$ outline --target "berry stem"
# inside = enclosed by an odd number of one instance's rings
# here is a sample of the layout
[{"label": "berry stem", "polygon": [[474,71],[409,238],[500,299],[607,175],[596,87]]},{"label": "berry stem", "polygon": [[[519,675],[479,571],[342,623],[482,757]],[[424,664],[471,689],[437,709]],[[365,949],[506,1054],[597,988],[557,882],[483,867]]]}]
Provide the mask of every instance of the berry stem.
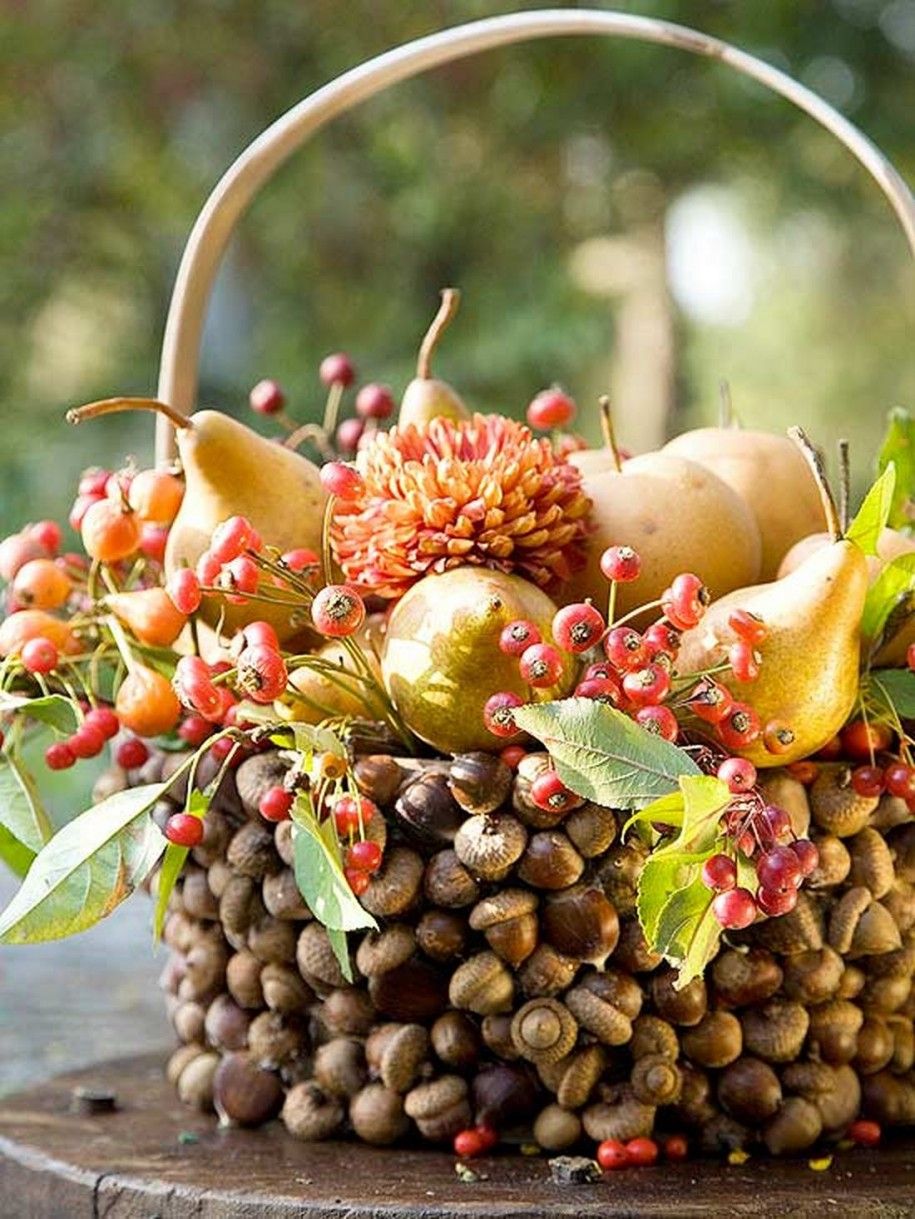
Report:
[{"label": "berry stem", "polygon": [[611,580],[610,585],[607,613],[607,625],[608,629],[616,625],[614,620],[617,596],[617,580]]},{"label": "berry stem", "polygon": [[604,394],[599,400],[601,427],[604,443],[611,456],[616,471],[620,472],[622,467],[615,435],[610,398]]},{"label": "berry stem", "polygon": [[431,359],[441,337],[457,313],[460,303],[460,292],[453,288],[444,288],[441,293],[441,304],[422,341],[418,354],[416,376],[423,381],[431,378]]},{"label": "berry stem", "polygon": [[132,653],[126,636],[120,623],[113,615],[109,615],[104,620],[120,655],[128,674],[135,672],[137,663]]},{"label": "berry stem", "polygon": [[329,495],[324,508],[322,523],[321,544],[321,553],[322,581],[325,587],[333,583],[331,544],[331,530],[336,496]]},{"label": "berry stem", "polygon": [[343,382],[335,381],[330,385],[325,406],[322,425],[325,436],[329,438],[335,435],[340,407],[345,389]]},{"label": "berry stem", "polygon": [[67,411],[66,420],[73,425],[107,414],[135,410],[148,410],[153,411],[167,418],[175,428],[184,429],[194,426],[190,420],[172,407],[157,399],[141,397],[114,397],[93,402]]},{"label": "berry stem", "polygon": [[740,423],[734,411],[730,385],[726,379],[722,379],[719,383],[719,411],[718,426],[723,429],[739,429]]},{"label": "berry stem", "polygon": [[839,515],[840,525],[844,535],[848,530],[850,511],[850,456],[848,439],[842,438],[837,441],[839,468]]},{"label": "berry stem", "polygon": [[295,450],[306,441],[311,441],[320,455],[327,462],[335,460],[336,455],[332,447],[327,433],[323,427],[309,421],[291,431],[283,441],[283,446],[290,449]]},{"label": "berry stem", "polygon": [[624,625],[631,620],[652,609],[660,608],[661,604],[661,600],[654,600],[646,603],[637,607],[611,625],[618,627]]},{"label": "berry stem", "polygon": [[814,477],[819,492],[828,530],[833,541],[841,541],[843,534],[839,513],[826,473],[821,457],[801,427],[793,426],[788,429],[788,434],[792,441],[797,445],[808,464]]}]

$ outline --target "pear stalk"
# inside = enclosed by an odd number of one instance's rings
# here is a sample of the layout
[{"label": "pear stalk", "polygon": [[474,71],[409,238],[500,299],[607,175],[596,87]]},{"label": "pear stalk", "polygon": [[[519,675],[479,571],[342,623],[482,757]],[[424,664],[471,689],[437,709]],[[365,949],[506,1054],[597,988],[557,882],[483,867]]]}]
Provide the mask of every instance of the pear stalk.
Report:
[{"label": "pear stalk", "polygon": [[431,359],[442,336],[456,315],[460,304],[460,291],[453,288],[446,288],[441,291],[441,304],[421,343],[417,361],[417,378],[428,381],[431,377]]},{"label": "pear stalk", "polygon": [[616,440],[610,401],[608,396],[602,395],[599,400],[601,427],[604,444],[610,454],[617,474],[621,471],[622,465]]},{"label": "pear stalk", "polygon": [[849,441],[843,438],[837,441],[840,477],[839,491],[840,489],[839,510],[840,522],[843,535],[847,532],[850,518],[850,464]]},{"label": "pear stalk", "polygon": [[843,536],[840,514],[830,487],[822,460],[818,452],[802,428],[796,426],[788,429],[788,436],[797,445],[812,471],[819,492],[828,530],[833,541],[840,541]]},{"label": "pear stalk", "polygon": [[153,411],[167,418],[176,429],[184,429],[194,426],[190,420],[172,407],[157,399],[138,397],[115,397],[96,401],[77,408],[72,408],[66,412],[66,421],[75,425],[90,419],[113,413],[136,410],[146,410]]}]

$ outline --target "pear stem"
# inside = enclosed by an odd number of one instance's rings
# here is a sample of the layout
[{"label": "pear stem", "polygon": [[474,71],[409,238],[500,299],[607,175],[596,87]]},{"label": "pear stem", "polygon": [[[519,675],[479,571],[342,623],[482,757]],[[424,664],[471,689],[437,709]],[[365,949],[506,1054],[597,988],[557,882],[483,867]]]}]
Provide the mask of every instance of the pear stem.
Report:
[{"label": "pear stem", "polygon": [[611,405],[608,396],[604,395],[599,398],[599,404],[601,423],[601,428],[605,446],[610,453],[616,471],[621,472],[621,462],[614,429]]},{"label": "pear stem", "polygon": [[335,460],[336,455],[329,441],[328,435],[321,426],[310,421],[295,428],[283,441],[283,446],[292,450],[297,450],[304,441],[311,441],[324,460],[329,462]]},{"label": "pear stem", "polygon": [[840,478],[839,491],[840,491],[839,512],[840,523],[843,534],[847,532],[849,524],[850,508],[850,460],[849,441],[843,438],[838,440],[837,446],[838,452]]},{"label": "pear stem", "polygon": [[66,414],[67,423],[75,424],[107,414],[133,410],[151,410],[167,418],[176,428],[183,429],[193,426],[190,420],[172,407],[160,400],[142,397],[116,397],[96,401],[80,407],[68,410]]},{"label": "pear stem", "polygon": [[460,291],[453,288],[446,288],[441,291],[441,304],[421,343],[417,363],[417,379],[428,380],[431,376],[431,362],[432,356],[443,334],[457,313],[460,302]]},{"label": "pear stem", "polygon": [[719,383],[719,416],[718,423],[720,428],[729,429],[734,428],[736,424],[730,385],[726,379],[722,379]]},{"label": "pear stem", "polygon": [[788,434],[792,441],[797,445],[808,464],[814,477],[819,492],[828,530],[834,542],[842,539],[843,533],[840,516],[826,473],[821,457],[802,428],[796,426],[788,429]]}]

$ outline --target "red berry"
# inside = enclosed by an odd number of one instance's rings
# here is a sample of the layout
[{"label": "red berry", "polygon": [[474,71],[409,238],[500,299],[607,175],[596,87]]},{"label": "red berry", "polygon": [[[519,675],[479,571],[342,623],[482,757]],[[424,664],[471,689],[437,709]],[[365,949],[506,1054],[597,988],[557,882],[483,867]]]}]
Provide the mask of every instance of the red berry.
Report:
[{"label": "red berry", "polygon": [[846,756],[856,760],[873,760],[873,755],[889,748],[893,739],[893,732],[888,726],[882,723],[869,722],[859,719],[847,724],[840,733],[840,740]]},{"label": "red berry", "polygon": [[865,798],[872,798],[879,797],[885,789],[885,783],[884,772],[880,767],[868,765],[856,767],[852,774],[852,787],[857,794]]},{"label": "red berry", "polygon": [[44,755],[45,763],[50,770],[62,770],[70,768],[75,764],[76,756],[69,743],[62,741],[52,743],[46,749]]},{"label": "red berry", "polygon": [[732,793],[741,793],[751,790],[755,785],[757,777],[756,769],[752,762],[744,758],[732,757],[724,760],[717,769],[717,778],[726,784]]},{"label": "red berry", "polygon": [[596,1151],[596,1158],[601,1168],[605,1171],[613,1171],[625,1168],[630,1165],[626,1147],[621,1141],[613,1139],[606,1139],[599,1144]]},{"label": "red berry", "polygon": [[604,640],[604,648],[607,659],[619,670],[631,670],[640,668],[648,661],[648,650],[640,633],[629,626],[611,627]]},{"label": "red berry", "polygon": [[243,646],[263,645],[279,652],[280,645],[277,634],[273,626],[267,621],[257,620],[246,625],[239,634]]},{"label": "red berry", "polygon": [[753,895],[746,888],[738,887],[717,895],[712,902],[713,913],[718,922],[727,929],[741,929],[750,925],[756,917],[757,909]]},{"label": "red berry", "polygon": [[20,659],[24,668],[29,672],[35,674],[46,674],[52,672],[57,666],[59,659],[58,649],[50,640],[41,636],[37,636],[28,640],[23,646],[20,653]]},{"label": "red berry", "polygon": [[163,562],[169,533],[169,527],[149,522],[143,522],[141,526],[140,533],[139,550],[146,558],[159,563]]},{"label": "red berry", "polygon": [[392,415],[395,405],[394,398],[391,390],[388,386],[376,383],[368,383],[360,388],[356,396],[355,407],[357,414],[364,419],[384,419]]},{"label": "red berry", "polygon": [[664,622],[657,622],[650,625],[643,634],[643,643],[652,659],[661,654],[666,655],[673,659],[679,650],[681,636],[679,631]]},{"label": "red berry", "polygon": [[187,615],[194,613],[199,608],[202,596],[200,586],[200,582],[194,571],[189,568],[180,568],[172,573],[167,582],[166,589],[171,600],[180,613]]},{"label": "red berry", "polygon": [[762,733],[764,747],[770,754],[779,755],[788,752],[794,744],[796,738],[793,729],[783,722],[778,720],[771,720],[764,727]]},{"label": "red berry", "polygon": [[335,801],[332,812],[336,829],[340,837],[346,837],[351,834],[362,833],[377,811],[377,807],[369,798],[344,795],[340,797]]},{"label": "red berry", "polygon": [[355,468],[343,462],[335,461],[324,465],[319,472],[322,485],[327,493],[345,501],[352,501],[357,499],[363,494],[365,487],[363,478]]},{"label": "red berry", "polygon": [[383,856],[382,847],[375,841],[363,840],[354,843],[349,849],[346,861],[349,866],[359,869],[371,874],[377,871],[381,865]]},{"label": "red berry", "polygon": [[256,564],[248,555],[240,555],[224,565],[216,582],[218,587],[226,590],[226,600],[233,604],[245,604],[249,596],[257,592],[258,582],[258,569]]},{"label": "red berry", "polygon": [[892,763],[886,767],[884,774],[886,790],[892,795],[905,800],[915,799],[915,769],[900,761]]},{"label": "red berry", "polygon": [[258,805],[259,812],[267,821],[278,822],[288,819],[294,800],[293,794],[281,786],[276,785],[267,789],[260,798]]},{"label": "red berry", "polygon": [[727,688],[707,678],[699,682],[690,694],[687,700],[688,707],[697,717],[710,724],[718,724],[725,718],[734,706],[734,700]]},{"label": "red berry", "polygon": [[728,648],[728,658],[732,673],[738,682],[747,683],[755,681],[759,675],[760,663],[760,657],[751,644],[744,640],[739,640]]},{"label": "red berry", "polygon": [[505,655],[519,656],[529,647],[540,643],[542,639],[540,632],[534,623],[527,620],[515,620],[502,629],[499,639],[499,648]]},{"label": "red berry", "polygon": [[272,415],[281,411],[286,403],[285,395],[279,384],[273,379],[263,379],[252,388],[249,394],[249,404],[252,410],[263,415]]},{"label": "red berry", "polygon": [[217,525],[212,534],[208,553],[212,555],[221,565],[225,565],[241,555],[248,549],[258,549],[253,543],[261,541],[250,522],[245,516],[235,515]]},{"label": "red berry", "polygon": [[230,767],[234,769],[241,761],[245,755],[245,751],[237,740],[229,736],[220,736],[214,740],[208,751],[208,755],[217,763],[229,762]]},{"label": "red berry", "polygon": [[776,805],[766,804],[762,810],[760,820],[769,838],[774,842],[789,838],[792,832],[791,818],[786,810]]},{"label": "red berry", "polygon": [[751,612],[743,609],[738,609],[730,612],[727,621],[732,631],[740,638],[752,646],[760,644],[767,637],[767,628],[762,618]]},{"label": "red berry", "polygon": [[604,680],[608,680],[618,681],[616,668],[606,661],[600,661],[588,666],[582,675],[581,681]]},{"label": "red berry", "polygon": [[106,741],[106,737],[100,728],[88,724],[84,721],[78,730],[69,739],[68,743],[73,754],[80,759],[86,759],[94,757],[101,753]]},{"label": "red berry", "polygon": [[537,394],[527,407],[527,421],[532,428],[543,430],[566,427],[575,416],[577,408],[574,400],[557,387],[554,386]]},{"label": "red berry", "polygon": [[34,540],[50,555],[56,554],[60,547],[62,539],[62,531],[59,525],[53,520],[43,520],[29,526],[25,531],[28,537]]},{"label": "red berry", "polygon": [[143,766],[150,756],[148,746],[140,739],[136,737],[128,737],[118,744],[115,754],[115,760],[118,766],[125,770],[134,770]]},{"label": "red berry", "polygon": [[761,887],[770,890],[779,890],[789,887],[796,887],[801,878],[800,862],[789,846],[775,846],[761,855],[756,864],[756,871]]},{"label": "red berry", "polygon": [[318,555],[313,550],[306,548],[296,548],[281,555],[281,563],[290,571],[296,573],[309,569],[318,567],[320,562]]},{"label": "red berry", "polygon": [[600,567],[603,574],[608,581],[620,583],[626,583],[634,581],[639,577],[641,569],[641,557],[632,547],[616,545],[610,547],[603,552],[600,561]]},{"label": "red berry", "polygon": [[354,634],[363,624],[366,614],[365,605],[359,593],[348,585],[327,585],[316,594],[312,603],[311,614],[314,625],[321,634],[334,638],[348,637]]},{"label": "red berry", "polygon": [[649,705],[640,708],[636,713],[635,719],[638,724],[647,730],[671,742],[675,742],[679,733],[679,726],[676,717],[669,707],[661,705]]},{"label": "red berry", "polygon": [[876,1122],[864,1119],[857,1119],[848,1127],[847,1134],[851,1141],[860,1146],[873,1147],[879,1144],[882,1136],[881,1126]]},{"label": "red berry", "polygon": [[710,600],[709,593],[700,578],[692,573],[681,573],[674,578],[669,589],[662,595],[662,611],[675,628],[682,630],[689,629],[697,625],[701,619]]},{"label": "red berry", "polygon": [[811,875],[817,868],[819,861],[819,854],[816,846],[810,839],[799,839],[790,844],[790,848],[795,854],[798,859],[802,876],[806,877]]},{"label": "red berry", "polygon": [[88,711],[85,715],[83,722],[84,726],[92,726],[101,732],[106,740],[112,739],[120,729],[120,721],[113,709],[107,706],[98,706]]},{"label": "red berry", "polygon": [[723,893],[735,889],[737,882],[737,869],[735,860],[721,853],[712,856],[704,862],[701,872],[702,882],[709,888],[719,893]]},{"label": "red berry", "polygon": [[522,654],[519,661],[519,668],[522,679],[535,688],[547,688],[557,684],[563,672],[563,661],[559,652],[550,645],[541,643],[530,646]]},{"label": "red berry", "polygon": [[727,749],[736,750],[746,747],[759,737],[761,730],[759,719],[753,708],[746,704],[735,702],[726,716],[717,726],[717,734]]},{"label": "red berry", "polygon": [[73,531],[79,533],[86,514],[91,506],[104,498],[103,494],[79,494],[70,509],[68,517],[68,523]]},{"label": "red berry", "polygon": [[334,385],[349,386],[355,378],[355,369],[349,357],[344,353],[334,353],[325,357],[321,362],[319,369],[319,377],[323,384],[328,387]]},{"label": "red berry", "polygon": [[552,632],[556,644],[565,651],[575,653],[582,653],[598,643],[605,629],[604,618],[590,603],[583,602],[566,606],[558,611],[552,621]]},{"label": "red berry", "polygon": [[539,808],[554,814],[562,814],[580,806],[584,803],[583,799],[571,791],[560,779],[554,770],[546,770],[537,776],[531,784],[529,795],[532,802]]},{"label": "red berry", "polygon": [[769,889],[765,887],[760,887],[756,895],[756,900],[758,908],[762,913],[770,917],[780,917],[791,912],[797,904],[798,892],[796,887]]},{"label": "red berry", "polygon": [[223,704],[218,690],[214,684],[208,667],[198,656],[183,656],[177,662],[173,685],[182,703],[196,711],[206,719],[215,720],[221,713]]},{"label": "red berry", "polygon": [[280,654],[273,647],[263,644],[253,644],[242,651],[237,660],[237,685],[254,701],[263,704],[271,702],[280,696],[286,688],[288,673],[285,662]]},{"label": "red berry", "polygon": [[586,678],[580,682],[574,691],[575,697],[587,698],[614,706],[618,706],[622,701],[622,689],[618,680],[614,677],[606,677],[602,678]]},{"label": "red berry", "polygon": [[193,848],[200,844],[204,835],[204,827],[203,820],[195,815],[184,813],[175,813],[168,818],[165,828],[165,837],[173,844],[184,847]]},{"label": "red berry", "polygon": [[455,1155],[463,1159],[473,1158],[482,1154],[487,1148],[486,1141],[480,1130],[472,1128],[460,1131],[454,1136],[453,1147]]},{"label": "red berry", "polygon": [[499,754],[500,759],[513,770],[516,770],[520,762],[527,754],[527,750],[522,745],[509,745],[502,749]]},{"label": "red berry", "polygon": [[513,693],[507,691],[496,693],[489,698],[484,706],[483,713],[484,723],[489,732],[496,736],[506,738],[516,735],[519,730],[515,723],[513,715],[514,710],[523,705],[523,700]]},{"label": "red berry", "polygon": [[650,1166],[656,1163],[659,1153],[658,1145],[653,1139],[646,1137],[638,1137],[628,1141],[625,1146],[628,1162],[634,1166]]},{"label": "red berry", "polygon": [[177,728],[177,734],[181,739],[195,748],[201,745],[213,732],[213,724],[202,716],[196,715],[188,715]]},{"label": "red berry", "polygon": [[214,586],[221,570],[222,565],[219,559],[207,549],[200,555],[195,566],[195,573],[201,585],[208,587]]},{"label": "red berry", "polygon": [[360,441],[365,431],[365,424],[362,418],[349,418],[341,421],[337,428],[335,436],[336,450],[342,454],[355,454],[359,446]]},{"label": "red berry", "polygon": [[625,695],[635,706],[645,706],[662,702],[670,692],[671,682],[669,673],[657,663],[652,663],[640,669],[626,673],[623,678],[622,687]]},{"label": "red berry", "polygon": [[357,868],[344,867],[344,875],[354,895],[361,896],[367,889],[371,881],[371,877],[369,873]]},{"label": "red berry", "polygon": [[668,1137],[664,1140],[663,1147],[665,1158],[671,1162],[680,1162],[685,1161],[688,1157],[689,1149],[687,1139],[681,1135],[673,1135]]}]

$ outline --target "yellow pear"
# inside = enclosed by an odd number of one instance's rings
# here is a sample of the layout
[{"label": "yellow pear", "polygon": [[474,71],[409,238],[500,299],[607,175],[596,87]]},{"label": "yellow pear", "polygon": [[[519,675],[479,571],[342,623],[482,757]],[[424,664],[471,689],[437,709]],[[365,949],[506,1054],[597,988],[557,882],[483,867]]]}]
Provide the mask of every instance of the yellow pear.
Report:
[{"label": "yellow pear", "polygon": [[775,579],[782,558],[795,542],[809,534],[822,529],[824,524],[823,511],[815,480],[797,448],[786,436],[735,427],[717,427],[692,430],[672,439],[662,451],[699,463],[713,472],[742,497],[756,517],[762,542],[761,579]]},{"label": "yellow pear", "polygon": [[488,731],[482,716],[486,702],[495,692],[510,691],[525,701],[541,701],[564,696],[571,687],[576,666],[572,657],[564,656],[564,670],[559,682],[551,689],[530,691],[520,676],[517,657],[507,656],[499,648],[500,632],[517,618],[532,621],[547,640],[557,607],[543,591],[519,576],[468,566],[425,577],[410,588],[390,613],[381,659],[383,682],[400,716],[416,735],[441,752],[456,753],[473,750],[499,750],[506,742]]},{"label": "yellow pear", "polygon": [[818,751],[843,725],[854,707],[859,687],[860,621],[868,586],[868,565],[860,547],[841,537],[837,513],[824,481],[821,490],[833,541],[813,552],[784,579],[736,590],[711,604],[699,625],[683,635],[676,669],[680,675],[711,669],[727,660],[727,647],[738,638],[728,623],[730,613],[739,608],[757,615],[765,623],[766,637],[757,647],[761,662],[758,678],[750,683],[739,683],[730,673],[718,673],[715,679],[727,685],[737,699],[749,703],[756,711],[764,728],[778,729],[785,743],[776,754],[767,750],[762,737],[738,752],[759,767],[782,766]]},{"label": "yellow pear", "polygon": [[[246,516],[267,544],[283,552],[300,546],[320,552],[325,495],[317,466],[295,451],[265,438],[233,418],[216,410],[201,410],[186,418],[156,400],[113,398],[68,413],[72,422],[125,409],[150,409],[166,415],[176,428],[177,444],[185,479],[185,496],[169,532],[164,566],[168,574],[185,565],[193,567],[208,545],[215,526],[234,515]],[[288,608],[252,599],[241,605],[227,605],[222,598],[210,597],[203,600],[200,615],[212,624],[222,619],[226,633],[257,619],[269,621],[283,640],[299,630],[302,623],[291,623]]]},{"label": "yellow pear", "polygon": [[590,598],[598,608],[606,608],[609,586],[600,569],[600,555],[611,545],[629,545],[639,553],[643,563],[638,581],[617,586],[617,614],[627,614],[639,605],[658,599],[674,577],[685,570],[697,574],[716,597],[758,579],[760,568],[760,538],[754,517],[740,496],[705,467],[663,451],[636,456],[615,467],[610,456],[598,464],[595,452],[570,453],[569,461],[583,470],[583,489],[592,501],[591,519],[594,529],[588,543],[587,564],[564,589],[563,599],[568,602]]},{"label": "yellow pear", "polygon": [[417,363],[417,375],[408,385],[404,393],[398,417],[398,427],[403,428],[412,425],[422,430],[433,418],[441,417],[457,421],[470,418],[469,412],[458,394],[447,382],[431,377],[431,358],[440,338],[456,313],[459,305],[460,295],[457,289],[443,289],[441,306],[422,342]]}]

